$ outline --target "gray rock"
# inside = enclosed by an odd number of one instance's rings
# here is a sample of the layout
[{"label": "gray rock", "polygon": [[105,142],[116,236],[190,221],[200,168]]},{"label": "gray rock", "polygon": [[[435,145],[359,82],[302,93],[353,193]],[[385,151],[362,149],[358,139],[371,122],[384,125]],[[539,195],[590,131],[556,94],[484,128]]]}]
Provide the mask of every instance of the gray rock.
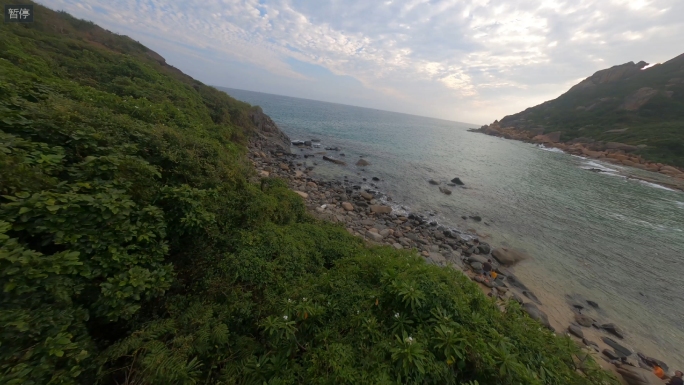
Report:
[{"label": "gray rock", "polygon": [[597,352],[600,350],[598,344],[592,341],[590,341],[585,338],[583,338],[582,341],[586,346],[591,347]]},{"label": "gray rock", "polygon": [[428,184],[435,185],[439,185],[439,182],[435,181],[434,179],[430,179],[428,182],[430,183]]},{"label": "gray rock", "polygon": [[516,264],[516,263],[529,258],[527,254],[521,251],[502,247],[492,250],[492,255],[500,264],[508,266]]},{"label": "gray rock", "polygon": [[366,237],[376,242],[381,242],[383,238],[382,235],[379,234],[374,232],[368,231],[365,232]]},{"label": "gray rock", "polygon": [[622,330],[616,325],[612,323],[601,324],[601,328],[606,331],[616,336],[621,339],[625,338],[624,337],[624,334]]},{"label": "gray rock", "polygon": [[602,354],[609,358],[611,360],[617,360],[620,358],[616,353],[609,349],[604,349],[602,352]]},{"label": "gray rock", "polygon": [[590,300],[586,300],[587,304],[594,308],[599,308],[599,307],[598,303],[595,302]]},{"label": "gray rock", "polygon": [[478,262],[482,264],[485,264],[483,263],[487,262],[487,258],[481,255],[472,255],[470,256],[465,259],[469,262]]},{"label": "gray rock", "polygon": [[461,178],[456,177],[452,179],[451,182],[458,185],[464,185],[464,183],[459,179]]},{"label": "gray rock", "polygon": [[531,318],[539,322],[546,327],[551,330],[553,329],[549,322],[548,317],[545,313],[538,308],[534,303],[524,303],[523,308],[528,314]]},{"label": "gray rock", "polygon": [[478,262],[470,262],[470,266],[475,270],[482,270],[482,263]]},{"label": "gray rock", "polygon": [[630,356],[634,353],[633,349],[624,346],[616,342],[616,341],[609,337],[602,337],[602,341],[612,348],[613,348],[615,352],[621,356],[627,357]]},{"label": "gray rock", "polygon": [[451,190],[444,187],[439,186],[439,191],[446,195],[451,195],[452,193],[452,191]]},{"label": "gray rock", "polygon": [[581,339],[584,338],[583,332],[579,326],[577,325],[572,324],[568,326],[568,332],[573,335]]},{"label": "gray rock", "polygon": [[488,243],[482,242],[481,242],[478,247],[479,250],[481,254],[489,254],[491,251],[491,247]]},{"label": "gray rock", "polygon": [[429,259],[430,259],[437,264],[444,265],[446,264],[446,260],[443,255],[437,252],[430,252],[429,255]]},{"label": "gray rock", "polygon": [[399,243],[395,243],[392,245],[395,249],[400,250],[404,249],[403,248],[403,246]]},{"label": "gray rock", "polygon": [[470,216],[470,219],[472,219],[477,222],[479,222],[483,219],[479,216],[475,215],[476,216]]},{"label": "gray rock", "polygon": [[617,371],[623,378],[628,385],[662,385],[663,381],[658,378],[652,371],[634,367],[626,365],[622,365],[616,369]]},{"label": "gray rock", "polygon": [[591,327],[594,321],[591,317],[581,314],[575,314],[575,321],[580,325],[584,327]]}]

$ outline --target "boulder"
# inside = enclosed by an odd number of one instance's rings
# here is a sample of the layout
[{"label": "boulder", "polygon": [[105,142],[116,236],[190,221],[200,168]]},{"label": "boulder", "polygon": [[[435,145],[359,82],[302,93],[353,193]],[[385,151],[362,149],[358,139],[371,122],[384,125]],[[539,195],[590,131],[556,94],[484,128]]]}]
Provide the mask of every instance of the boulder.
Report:
[{"label": "boulder", "polygon": [[470,256],[467,259],[468,262],[478,262],[482,264],[483,264],[488,261],[486,257],[481,255],[474,254]]},{"label": "boulder", "polygon": [[371,212],[379,214],[389,214],[392,212],[392,208],[390,206],[376,205],[371,205],[370,208]]},{"label": "boulder", "polygon": [[464,185],[464,183],[459,179],[461,178],[456,177],[452,179],[451,182],[457,185]]},{"label": "boulder", "polygon": [[662,385],[664,382],[660,379],[651,371],[640,368],[634,367],[627,365],[620,365],[617,369],[617,371],[622,377],[628,385]]},{"label": "boulder", "polygon": [[363,198],[368,201],[372,200],[374,196],[372,194],[365,192],[361,192],[360,194],[362,198]]},{"label": "boulder", "polygon": [[429,254],[429,258],[434,262],[437,264],[445,264],[446,262],[446,260],[442,254],[438,252],[430,252]]},{"label": "boulder", "polygon": [[479,216],[475,215],[476,216],[471,216],[468,218],[472,219],[477,222],[479,222],[483,219]]},{"label": "boulder", "polygon": [[435,181],[434,179],[430,179],[428,182],[432,185],[439,185],[439,182]]},{"label": "boulder", "polygon": [[583,332],[579,326],[577,325],[572,324],[568,326],[568,332],[573,335],[581,339],[585,338],[584,337]]},{"label": "boulder", "polygon": [[591,327],[593,323],[594,322],[592,318],[588,317],[587,315],[579,314],[575,314],[575,321],[580,325],[584,327]]},{"label": "boulder", "polygon": [[368,238],[376,242],[381,242],[383,238],[382,235],[379,234],[375,232],[371,232],[369,229],[365,234],[367,238]]},{"label": "boulder", "polygon": [[400,250],[404,249],[403,248],[403,246],[399,243],[395,243],[392,245],[395,249]]},{"label": "boulder", "polygon": [[285,163],[280,163],[279,166],[280,169],[284,171],[288,171],[289,169],[289,165]]},{"label": "boulder", "polygon": [[595,302],[590,300],[586,300],[587,304],[594,308],[599,308],[599,307],[598,303]]},{"label": "boulder", "polygon": [[492,255],[500,264],[508,266],[516,264],[516,263],[529,258],[529,256],[523,252],[518,250],[501,247],[493,250]]},{"label": "boulder", "polygon": [[483,269],[482,263],[475,261],[471,262],[470,261],[470,266],[475,270],[482,270],[482,267]]},{"label": "boulder", "polygon": [[309,195],[307,193],[300,191],[293,191],[300,196],[305,199],[307,199]]},{"label": "boulder", "polygon": [[528,314],[531,318],[539,322],[546,327],[551,330],[553,330],[549,322],[548,317],[545,313],[538,308],[534,303],[524,303],[523,308]]},{"label": "boulder", "polygon": [[333,158],[327,156],[323,156],[323,160],[324,160],[340,165],[345,165],[347,164],[343,161]]},{"label": "boulder", "polygon": [[481,242],[478,247],[479,250],[481,254],[489,254],[491,251],[491,247],[488,243],[482,242]]},{"label": "boulder", "polygon": [[599,347],[598,344],[592,341],[585,339],[587,338],[582,338],[582,342],[587,346],[592,348],[593,349],[597,352],[599,351]]},{"label": "boulder", "polygon": [[611,360],[618,360],[620,357],[616,353],[609,349],[604,349],[603,351],[602,349],[602,354],[607,357]]},{"label": "boulder", "polygon": [[363,167],[369,166],[370,164],[369,162],[363,159],[359,159],[356,163],[356,166]]},{"label": "boulder", "polygon": [[604,330],[616,336],[621,339],[625,338],[624,337],[624,334],[622,330],[616,325],[612,323],[605,323],[607,324],[602,324],[600,327]]},{"label": "boulder", "polygon": [[353,211],[354,209],[353,205],[351,203],[347,202],[344,202],[340,205],[342,206],[344,210],[349,211]]},{"label": "boulder", "polygon": [[512,273],[506,270],[500,269],[496,270],[502,274],[506,275],[508,283],[512,286],[516,287],[522,290],[528,290],[526,286]]},{"label": "boulder", "polygon": [[627,357],[632,355],[635,352],[630,348],[626,347],[620,344],[611,338],[609,337],[602,337],[602,341],[612,348],[613,348],[616,353],[621,356]]},{"label": "boulder", "polygon": [[451,195],[452,193],[452,191],[444,187],[439,186],[439,191],[446,195]]}]

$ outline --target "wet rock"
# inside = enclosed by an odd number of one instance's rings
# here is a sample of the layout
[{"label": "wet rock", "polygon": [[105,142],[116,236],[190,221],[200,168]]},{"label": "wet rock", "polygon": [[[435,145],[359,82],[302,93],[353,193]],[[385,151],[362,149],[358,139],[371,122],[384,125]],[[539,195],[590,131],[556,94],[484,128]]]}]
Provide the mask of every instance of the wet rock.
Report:
[{"label": "wet rock", "polygon": [[452,193],[452,191],[444,187],[439,186],[439,191],[446,195],[451,195]]},{"label": "wet rock", "polygon": [[540,305],[542,304],[535,294],[528,290],[524,290],[523,289],[522,294],[537,304]]},{"label": "wet rock", "polygon": [[600,350],[598,344],[592,341],[585,339],[587,338],[582,338],[582,342],[587,346],[592,348],[593,349],[597,352]]},{"label": "wet rock", "polygon": [[364,159],[360,159],[356,162],[356,166],[363,167],[369,166],[370,164],[369,162]]},{"label": "wet rock", "polygon": [[622,356],[626,357],[631,356],[634,352],[632,349],[620,344],[611,338],[609,337],[602,337],[602,341],[612,348],[613,348],[616,353]]},{"label": "wet rock", "polygon": [[506,275],[508,283],[512,286],[513,286],[522,290],[528,290],[528,289],[514,274],[509,272],[510,271],[498,269],[502,274]]},{"label": "wet rock", "polygon": [[373,177],[372,180],[375,181],[379,181],[381,180],[377,177]]},{"label": "wet rock", "polygon": [[428,182],[429,184],[434,185],[439,185],[439,182],[435,181],[434,179],[430,179]]},{"label": "wet rock", "polygon": [[579,326],[571,324],[571,325],[568,326],[568,332],[573,335],[581,339],[584,338],[583,332]]},{"label": "wet rock", "polygon": [[470,256],[465,259],[469,262],[478,262],[482,264],[485,264],[483,263],[487,262],[487,258],[481,255],[472,255]]},{"label": "wet rock", "polygon": [[523,308],[528,314],[531,318],[539,322],[546,327],[551,330],[553,330],[549,322],[548,317],[545,313],[538,308],[534,303],[524,303]]},{"label": "wet rock", "polygon": [[596,309],[600,307],[599,306],[598,303],[595,302],[590,300],[586,300],[587,304],[592,307]]},{"label": "wet rock", "polygon": [[593,323],[594,322],[592,318],[582,314],[575,314],[575,321],[580,325],[584,327],[591,327]]},{"label": "wet rock", "polygon": [[501,247],[493,250],[492,255],[499,263],[503,265],[510,266],[515,264],[530,257],[524,252],[518,250]]},{"label": "wet rock", "polygon": [[371,212],[378,214],[389,214],[392,212],[392,208],[390,206],[376,205],[371,205],[370,208]]},{"label": "wet rock", "polygon": [[323,159],[330,162],[340,165],[346,165],[346,163],[344,161],[333,158],[327,156],[323,156]]},{"label": "wet rock", "polygon": [[479,222],[483,219],[479,216],[475,215],[476,216],[470,216],[469,218],[477,222]]},{"label": "wet rock", "polygon": [[619,358],[619,357],[616,353],[609,349],[604,349],[602,352],[602,354],[609,358],[611,360],[618,360]]},{"label": "wet rock", "polygon": [[624,334],[622,330],[616,325],[612,323],[601,324],[601,328],[609,333],[613,334],[614,335],[621,339],[625,338],[624,337]]},{"label": "wet rock", "polygon": [[457,185],[464,185],[464,184],[461,180],[460,178],[456,177],[452,179],[451,182]]},{"label": "wet rock", "polygon": [[361,191],[360,196],[368,201],[372,200],[374,196],[371,194],[367,192],[362,192]]},{"label": "wet rock", "polygon": [[648,365],[649,368],[653,366],[655,364],[661,367],[665,372],[669,372],[669,367],[666,363],[662,361],[645,355],[641,353],[637,353],[639,359]]},{"label": "wet rock", "polygon": [[491,251],[491,247],[488,243],[482,242],[481,242],[478,247],[480,253],[483,254],[489,254]]}]

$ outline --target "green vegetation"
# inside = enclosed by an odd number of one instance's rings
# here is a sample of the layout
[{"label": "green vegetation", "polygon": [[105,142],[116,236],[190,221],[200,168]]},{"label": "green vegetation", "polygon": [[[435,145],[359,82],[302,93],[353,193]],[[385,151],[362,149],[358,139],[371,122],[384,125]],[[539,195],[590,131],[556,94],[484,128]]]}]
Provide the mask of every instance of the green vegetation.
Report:
[{"label": "green vegetation", "polygon": [[384,248],[369,248],[340,226],[318,222],[306,214],[303,201],[276,178],[250,183],[254,173],[246,159],[246,139],[253,129],[248,117],[250,107],[161,63],[157,55],[128,38],[111,34],[92,24],[35,5],[37,24],[0,26],[0,282],[3,301],[0,310],[0,384],[339,384],[343,383],[502,384],[609,384],[616,383],[566,337],[558,337],[532,320],[513,302],[503,311],[460,272],[426,265],[420,257]]},{"label": "green vegetation", "polygon": [[[618,142],[634,145],[644,145],[649,146],[639,152],[647,160],[664,163],[684,168],[684,54],[678,57],[618,81],[599,84],[593,87],[570,91],[555,99],[502,119],[503,127],[514,121],[514,126],[529,127],[544,127],[546,132],[562,131],[561,140],[567,141],[580,137],[592,138],[599,141]],[[645,86],[661,92],[637,110],[631,111],[620,108],[626,98]],[[629,128],[623,132],[607,132],[613,130],[619,130]],[[521,117],[526,120],[518,121]]]}]

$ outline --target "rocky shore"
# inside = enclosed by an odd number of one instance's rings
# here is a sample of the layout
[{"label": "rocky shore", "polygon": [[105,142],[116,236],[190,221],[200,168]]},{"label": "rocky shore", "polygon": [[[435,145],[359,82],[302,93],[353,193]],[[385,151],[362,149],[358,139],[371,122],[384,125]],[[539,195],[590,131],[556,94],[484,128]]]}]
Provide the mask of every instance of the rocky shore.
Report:
[{"label": "rocky shore", "polygon": [[[552,331],[569,335],[579,345],[595,356],[604,368],[621,374],[627,384],[646,384],[663,382],[645,382],[653,373],[638,368],[650,368],[649,362],[660,362],[666,372],[670,369],[662,361],[647,357],[621,342],[625,332],[614,323],[601,319],[598,304],[590,300],[578,298],[547,306],[513,273],[514,265],[531,257],[520,251],[501,247],[497,248],[479,239],[477,235],[439,224],[428,214],[411,213],[393,208],[392,201],[371,182],[378,179],[360,175],[356,178],[345,177],[340,180],[321,180],[313,175],[314,168],[322,162],[331,162],[345,168],[347,163],[336,158],[342,155],[337,148],[322,152],[309,141],[298,143],[299,151],[291,152],[288,144],[283,140],[276,141],[261,135],[251,139],[249,157],[256,171],[255,181],[262,177],[277,177],[286,180],[291,189],[303,198],[310,213],[317,218],[342,224],[350,233],[365,239],[370,244],[386,246],[401,250],[412,250],[424,257],[426,263],[459,270],[476,282],[486,294],[494,299],[503,311],[509,300],[517,301],[530,316]],[[572,318],[549,316],[546,312],[561,305],[573,314]],[[496,279],[486,279],[483,274],[483,264],[489,260],[497,273]],[[366,167],[371,165],[367,160],[360,158],[355,167]],[[464,183],[455,177],[448,186],[458,186]],[[482,219],[471,216],[470,220],[477,221]],[[620,372],[629,371],[628,376]]]},{"label": "rocky shore", "polygon": [[648,161],[633,153],[643,148],[643,145],[635,146],[617,142],[603,142],[581,137],[566,142],[562,141],[560,132],[544,133],[544,130],[524,129],[512,126],[503,126],[498,120],[493,123],[469,131],[478,132],[498,137],[543,145],[549,148],[556,148],[570,154],[603,161],[614,164],[626,166],[656,173],[669,177],[665,180],[652,178],[641,175],[636,178],[649,182],[657,183],[673,189],[684,191],[684,170],[668,165]]}]

